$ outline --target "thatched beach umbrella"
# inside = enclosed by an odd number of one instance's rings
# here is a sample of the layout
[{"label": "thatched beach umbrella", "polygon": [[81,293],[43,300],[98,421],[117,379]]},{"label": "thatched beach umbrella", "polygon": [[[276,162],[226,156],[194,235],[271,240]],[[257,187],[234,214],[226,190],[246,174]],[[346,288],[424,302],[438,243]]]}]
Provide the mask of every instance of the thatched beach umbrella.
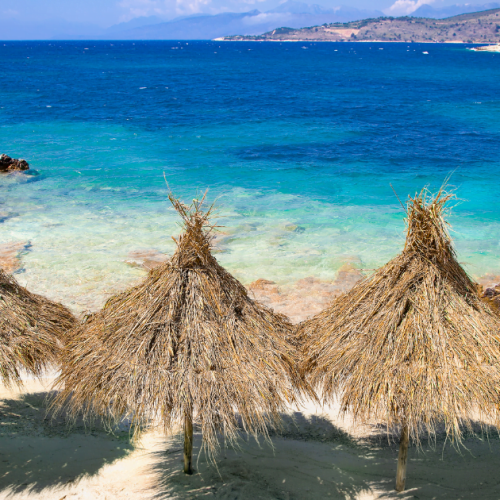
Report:
[{"label": "thatched beach umbrella", "polygon": [[20,369],[24,369],[39,377],[48,364],[57,362],[61,346],[67,331],[75,325],[76,320],[67,308],[40,296],[32,293],[17,283],[14,277],[0,269],[0,376],[4,384],[9,385],[13,383],[21,385]]},{"label": "thatched beach umbrella", "polygon": [[288,404],[296,401],[301,380],[296,369],[295,351],[290,342],[294,330],[286,318],[253,301],[242,284],[221,267],[211,253],[214,225],[210,223],[211,207],[205,214],[202,209],[203,199],[187,206],[170,196],[170,200],[182,218],[185,232],[176,240],[177,250],[168,262],[152,270],[142,283],[110,299],[103,309],[72,332],[72,340],[67,346],[61,375],[56,386],[62,388],[58,401],[76,413],[82,411],[89,418],[96,415],[118,419],[128,414],[136,424],[159,419],[165,431],[171,431],[176,424],[183,424],[185,433],[184,472],[191,473],[193,426],[194,419],[202,427],[203,445],[213,457],[219,446],[217,435],[221,430],[230,441],[236,439],[239,426],[237,414],[247,432],[267,434],[267,425],[276,423]]},{"label": "thatched beach umbrella", "polygon": [[441,192],[433,199],[424,191],[408,201],[406,245],[402,253],[333,302],[331,307],[299,326],[299,334],[305,341],[305,371],[309,372],[311,385],[319,389],[324,400],[331,401],[336,394],[341,396],[341,412],[351,412],[357,422],[373,418],[386,422],[390,429],[401,428],[401,436],[396,488],[400,492],[405,486],[407,450],[410,437],[418,443],[420,433],[424,430],[435,436],[436,424],[444,422],[446,433],[460,444],[463,426],[471,428],[472,418],[498,416],[500,353],[499,344],[500,322],[488,305],[480,300],[475,285],[457,261],[442,213],[450,197]]}]

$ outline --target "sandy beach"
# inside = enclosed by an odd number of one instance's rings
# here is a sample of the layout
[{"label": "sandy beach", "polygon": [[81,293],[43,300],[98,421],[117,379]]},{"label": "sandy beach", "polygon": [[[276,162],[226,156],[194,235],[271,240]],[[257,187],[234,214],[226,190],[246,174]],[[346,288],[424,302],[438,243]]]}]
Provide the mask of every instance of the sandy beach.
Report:
[{"label": "sandy beach", "polygon": [[[283,416],[284,430],[272,436],[272,447],[262,439],[259,444],[243,435],[238,449],[226,448],[220,455],[216,467],[200,454],[201,434],[195,430],[195,475],[187,476],[182,473],[182,441],[180,433],[167,437],[156,431],[149,431],[137,442],[132,441],[126,426],[110,431],[98,424],[90,428],[79,422],[71,426],[62,415],[54,418],[46,412],[52,396],[50,389],[56,372],[41,381],[26,379],[24,391],[0,388],[1,419],[0,452],[3,469],[0,478],[0,499],[25,500],[56,500],[181,499],[212,498],[228,500],[279,499],[353,499],[366,500],[387,498],[424,499],[500,499],[500,440],[497,432],[485,422],[489,435],[481,434],[478,424],[478,434],[465,439],[465,447],[458,451],[439,434],[435,443],[424,440],[421,449],[410,448],[407,491],[399,495],[393,490],[398,446],[396,438],[390,443],[384,426],[375,421],[365,425],[356,425],[348,418],[339,418],[339,406],[323,407],[310,403],[300,408],[292,408]],[[322,310],[335,297],[348,290],[366,274],[354,258],[339,271],[336,280],[326,281],[312,276],[284,286],[263,278],[247,285],[250,295],[279,312],[287,314],[295,324]],[[130,255],[126,263],[142,269],[143,275],[167,258],[151,250]],[[4,245],[3,254],[14,269],[20,265],[22,245]],[[488,275],[479,280],[484,287],[500,282],[500,276]]]},{"label": "sandy beach", "polygon": [[[2,468],[0,488],[0,499],[26,500],[161,499],[187,499],[204,498],[253,500],[258,499],[357,499],[364,500],[384,498],[456,499],[461,498],[500,499],[500,441],[497,431],[485,424],[490,434],[467,438],[459,453],[440,434],[435,444],[424,440],[421,451],[411,447],[407,491],[399,495],[393,490],[397,453],[397,439],[389,442],[384,426],[376,422],[355,426],[351,420],[339,418],[339,406],[325,407],[309,404],[301,408],[292,408],[283,416],[284,430],[272,436],[272,447],[262,439],[259,444],[243,435],[238,449],[228,448],[222,452],[216,466],[198,454],[202,435],[195,431],[195,475],[187,476],[182,473],[182,441],[180,435],[165,436],[155,431],[149,431],[137,442],[132,442],[126,425],[111,432],[98,424],[89,429],[81,421],[71,426],[62,415],[54,418],[46,412],[52,396],[50,390],[56,372],[41,381],[26,379],[24,391],[0,388],[1,420],[0,449]],[[270,280],[258,279],[247,286],[251,296],[279,312],[287,314],[295,324],[325,308],[333,298],[348,290],[366,274],[354,258],[343,266],[333,282],[310,277],[282,287]],[[127,264],[140,268],[144,274],[168,258],[152,250],[128,255]],[[22,245],[13,243],[2,247],[4,264],[19,267],[22,257]],[[500,276],[488,275],[479,280],[484,287],[500,282]]]},{"label": "sandy beach", "polygon": [[500,497],[500,439],[494,430],[487,436],[468,438],[465,442],[466,448],[458,452],[439,435],[435,446],[423,440],[421,451],[411,447],[410,452],[408,491],[399,495],[394,492],[393,484],[398,446],[389,443],[383,427],[374,422],[369,425],[353,427],[352,422],[338,418],[338,407],[324,408],[310,404],[300,410],[292,409],[284,417],[285,426],[281,434],[272,437],[274,449],[265,442],[258,444],[252,439],[242,438],[239,449],[227,449],[221,453],[216,468],[198,453],[201,437],[199,433],[195,434],[195,475],[187,476],[182,473],[182,442],[179,436],[165,437],[155,432],[146,433],[137,444],[130,441],[127,430],[123,429],[110,433],[97,425],[90,429],[79,423],[70,428],[62,417],[51,419],[46,413],[51,377],[41,381],[27,381],[25,391],[12,391],[2,388],[0,449],[2,468],[0,488],[0,499],[27,500],[50,500],[187,499],[204,498],[253,500],[258,499],[355,499],[364,500],[384,498],[457,499],[467,498],[496,499]]}]

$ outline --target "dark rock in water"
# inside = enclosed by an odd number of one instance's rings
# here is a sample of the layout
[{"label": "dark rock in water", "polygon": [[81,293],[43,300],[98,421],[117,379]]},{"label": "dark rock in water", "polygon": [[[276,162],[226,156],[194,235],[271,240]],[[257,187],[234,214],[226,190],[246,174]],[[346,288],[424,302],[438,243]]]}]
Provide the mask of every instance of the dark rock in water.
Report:
[{"label": "dark rock in water", "polygon": [[19,159],[17,164],[17,168],[15,169],[24,171],[29,169],[29,165],[27,161],[23,159]]},{"label": "dark rock in water", "polygon": [[478,284],[478,290],[479,296],[486,302],[492,306],[498,312],[500,312],[500,283],[492,286],[486,287],[484,285]]},{"label": "dark rock in water", "polygon": [[6,171],[12,162],[12,158],[4,154],[3,154],[1,155],[0,156],[0,171]]},{"label": "dark rock in water", "polygon": [[0,172],[23,171],[29,170],[29,165],[27,161],[23,159],[14,159],[3,153],[0,157]]},{"label": "dark rock in water", "polygon": [[488,287],[481,287],[479,291],[481,296],[484,298],[490,298],[490,299],[497,296],[500,296],[500,284],[498,284]]}]

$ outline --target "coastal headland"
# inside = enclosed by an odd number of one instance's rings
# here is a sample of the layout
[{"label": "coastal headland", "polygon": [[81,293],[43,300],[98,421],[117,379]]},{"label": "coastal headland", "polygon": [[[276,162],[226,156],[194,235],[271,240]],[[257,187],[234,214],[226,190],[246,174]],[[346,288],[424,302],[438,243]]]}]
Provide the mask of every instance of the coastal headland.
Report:
[{"label": "coastal headland", "polygon": [[378,42],[435,43],[474,43],[495,44],[500,42],[500,8],[456,16],[440,20],[425,18],[401,17],[396,18],[385,17],[346,23],[335,23],[296,29],[284,27],[256,36],[232,36],[216,39],[222,41],[283,41]]},{"label": "coastal headland", "polygon": [[482,46],[471,49],[475,51],[492,52],[500,52],[500,44],[495,44],[497,45]]}]

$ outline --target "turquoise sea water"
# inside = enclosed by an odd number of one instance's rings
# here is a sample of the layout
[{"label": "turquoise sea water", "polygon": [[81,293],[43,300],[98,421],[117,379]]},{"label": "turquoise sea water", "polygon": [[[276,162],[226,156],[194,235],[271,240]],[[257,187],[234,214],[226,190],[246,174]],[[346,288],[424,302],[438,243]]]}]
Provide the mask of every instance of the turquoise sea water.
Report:
[{"label": "turquoise sea water", "polygon": [[332,280],[346,261],[366,270],[376,268],[398,253],[404,241],[404,215],[389,183],[403,199],[426,185],[436,190],[448,174],[460,200],[451,217],[459,258],[473,276],[500,274],[500,212],[499,205],[500,143],[500,54],[470,52],[460,45],[354,43],[85,42],[1,42],[0,47],[0,152],[29,160],[32,174],[0,176],[0,242],[29,241],[31,246],[24,256],[19,281],[79,309],[98,306],[108,294],[137,280],[144,273],[125,264],[129,252],[148,248],[171,254],[175,245],[169,235],[178,234],[177,217],[169,206],[164,176],[175,193],[188,201],[209,187],[209,200],[217,198],[224,237],[217,258],[245,284],[262,277],[287,285],[309,275]]}]

